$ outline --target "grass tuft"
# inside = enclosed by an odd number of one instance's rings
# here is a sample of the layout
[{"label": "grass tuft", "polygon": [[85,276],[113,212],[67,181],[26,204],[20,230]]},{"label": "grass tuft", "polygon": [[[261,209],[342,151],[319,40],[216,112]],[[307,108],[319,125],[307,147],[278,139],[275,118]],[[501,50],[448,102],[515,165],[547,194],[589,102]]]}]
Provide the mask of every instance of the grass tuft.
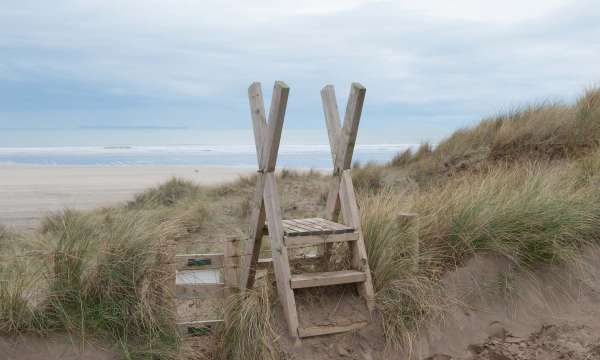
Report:
[{"label": "grass tuft", "polygon": [[229,313],[231,317],[231,324],[226,328],[224,341],[225,347],[224,352],[227,359],[245,359],[252,360],[275,359],[279,359],[279,352],[272,340],[276,338],[276,334],[271,325],[273,315],[272,312],[272,288],[268,285],[263,286],[258,286],[251,290],[248,290],[245,296],[238,294],[231,296],[227,305]]}]

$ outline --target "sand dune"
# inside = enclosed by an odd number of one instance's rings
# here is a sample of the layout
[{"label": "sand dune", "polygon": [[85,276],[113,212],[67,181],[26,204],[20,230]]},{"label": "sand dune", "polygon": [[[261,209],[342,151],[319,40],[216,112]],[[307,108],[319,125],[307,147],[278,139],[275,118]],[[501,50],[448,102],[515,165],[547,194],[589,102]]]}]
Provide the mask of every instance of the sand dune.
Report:
[{"label": "sand dune", "polygon": [[134,194],[176,176],[205,184],[213,184],[236,179],[238,176],[253,173],[253,169],[248,168],[217,166],[41,166],[5,165],[0,167],[0,224],[29,228],[35,226],[41,217],[50,212],[67,208],[87,209],[109,205],[130,199]]}]

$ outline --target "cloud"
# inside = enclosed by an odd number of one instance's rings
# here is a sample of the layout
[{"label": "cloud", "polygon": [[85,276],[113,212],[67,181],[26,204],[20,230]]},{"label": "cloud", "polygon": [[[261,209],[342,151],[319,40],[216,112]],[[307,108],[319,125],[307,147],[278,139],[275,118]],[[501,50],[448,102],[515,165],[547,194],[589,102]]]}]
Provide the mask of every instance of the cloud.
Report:
[{"label": "cloud", "polygon": [[203,118],[240,116],[230,120],[231,127],[247,126],[246,86],[254,80],[262,80],[267,95],[274,80],[283,79],[292,86],[289,115],[293,107],[297,127],[322,125],[319,90],[325,82],[337,85],[341,109],[350,81],[359,80],[368,87],[367,110],[376,117],[371,123],[384,128],[390,121],[407,122],[426,112],[432,124],[440,124],[440,116],[447,118],[446,131],[516,104],[548,97],[572,97],[600,77],[600,69],[597,65],[600,5],[590,1],[551,0],[484,2],[474,0],[440,1],[400,1],[334,0],[275,1],[103,0],[46,2],[5,0],[6,4],[0,10],[0,93],[11,94],[0,99],[0,110],[10,108],[11,114],[48,108],[65,110],[151,107],[168,117],[171,108],[190,108],[189,115],[181,114],[180,119],[191,119],[194,113]]}]

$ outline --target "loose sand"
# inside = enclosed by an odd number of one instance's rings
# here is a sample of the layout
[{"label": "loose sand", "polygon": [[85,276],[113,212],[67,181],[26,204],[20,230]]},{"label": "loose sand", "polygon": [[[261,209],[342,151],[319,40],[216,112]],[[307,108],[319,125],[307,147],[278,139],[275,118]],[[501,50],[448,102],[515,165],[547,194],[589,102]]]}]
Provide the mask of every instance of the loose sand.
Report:
[{"label": "loose sand", "polygon": [[6,165],[0,167],[0,224],[28,228],[34,227],[45,214],[66,208],[87,209],[110,205],[131,199],[134,194],[161,183],[174,176],[195,181],[201,184],[214,184],[234,180],[240,176],[252,173],[253,169],[248,168],[217,166],[40,166]]}]

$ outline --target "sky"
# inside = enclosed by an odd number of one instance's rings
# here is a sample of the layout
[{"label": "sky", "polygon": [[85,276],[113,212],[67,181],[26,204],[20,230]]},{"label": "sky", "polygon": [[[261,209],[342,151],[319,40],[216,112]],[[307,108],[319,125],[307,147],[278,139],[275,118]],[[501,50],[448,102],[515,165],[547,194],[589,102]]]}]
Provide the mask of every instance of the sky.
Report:
[{"label": "sky", "polygon": [[368,88],[361,127],[374,134],[387,134],[386,141],[417,143],[424,140],[436,140],[456,130],[490,116],[536,101],[571,101],[600,80],[600,2],[588,0],[420,1],[343,0],[235,0],[117,0],[54,1],[2,0],[0,6],[0,129],[73,129],[95,127],[170,127],[214,130],[251,129],[246,89],[254,81],[260,81],[268,103],[274,80],[284,80],[291,88],[286,118],[286,129],[325,129],[319,91],[325,84],[334,84],[342,111],[353,80]]}]

